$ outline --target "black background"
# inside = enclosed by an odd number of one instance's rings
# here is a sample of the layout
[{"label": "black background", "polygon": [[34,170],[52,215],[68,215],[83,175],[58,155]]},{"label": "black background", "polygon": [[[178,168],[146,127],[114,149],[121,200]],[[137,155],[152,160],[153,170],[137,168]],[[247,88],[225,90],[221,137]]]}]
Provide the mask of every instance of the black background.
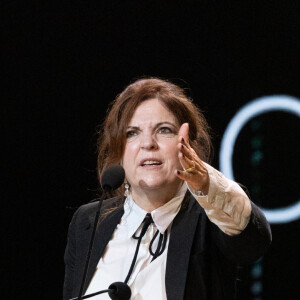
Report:
[{"label": "black background", "polygon": [[[2,98],[2,120],[4,131],[2,139],[4,174],[2,196],[4,261],[2,265],[5,276],[2,292],[10,299],[61,299],[64,269],[63,258],[68,225],[75,207],[88,202],[97,196],[96,153],[96,127],[105,117],[108,103],[132,80],[146,75],[167,78],[188,89],[188,93],[204,112],[213,130],[215,154],[212,164],[217,168],[220,142],[227,124],[241,106],[257,97],[276,94],[286,94],[300,98],[299,77],[300,59],[299,32],[300,1],[215,1],[62,1],[58,3],[37,1],[11,1],[0,3],[2,14],[1,31],[4,38],[1,71],[4,75],[1,81],[4,92]],[[262,192],[257,202],[266,207],[284,206],[295,202],[299,194],[299,118],[288,114],[278,112],[265,115],[260,133],[266,137],[262,148],[265,158],[260,166]],[[273,226],[273,244],[263,260],[262,298],[255,298],[250,291],[252,280],[246,269],[242,299],[300,299],[299,244],[300,220],[287,224]],[[248,146],[251,136],[250,129],[246,127],[238,139],[234,164],[238,181],[251,186],[253,179],[249,174],[251,150]]]}]

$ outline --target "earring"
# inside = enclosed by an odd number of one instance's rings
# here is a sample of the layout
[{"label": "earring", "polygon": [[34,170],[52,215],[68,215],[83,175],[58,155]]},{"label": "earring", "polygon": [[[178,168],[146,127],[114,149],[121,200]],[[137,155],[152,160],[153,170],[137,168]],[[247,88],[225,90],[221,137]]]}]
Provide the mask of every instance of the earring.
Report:
[{"label": "earring", "polygon": [[128,197],[130,193],[129,190],[130,187],[128,183],[125,183],[125,191],[124,196],[127,197]]}]

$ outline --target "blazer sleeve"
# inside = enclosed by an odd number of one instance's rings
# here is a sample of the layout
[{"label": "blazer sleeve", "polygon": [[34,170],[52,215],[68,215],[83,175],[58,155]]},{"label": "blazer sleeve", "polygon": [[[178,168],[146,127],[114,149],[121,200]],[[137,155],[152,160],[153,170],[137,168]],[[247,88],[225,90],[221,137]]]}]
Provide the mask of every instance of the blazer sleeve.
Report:
[{"label": "blazer sleeve", "polygon": [[258,207],[251,201],[251,212],[250,219],[246,227],[240,234],[231,236],[226,234],[221,230],[214,224],[212,224],[213,238],[214,242],[218,247],[221,252],[231,261],[235,263],[243,265],[252,263],[254,262],[265,253],[271,242],[272,238],[270,226],[267,221],[264,215]]},{"label": "blazer sleeve", "polygon": [[239,264],[243,264],[252,263],[264,254],[271,242],[271,232],[270,227],[263,213],[249,198],[242,188],[235,182],[226,178],[223,174],[209,165],[205,164],[209,174],[210,182],[209,192],[207,196],[202,196],[198,197],[193,194],[199,204],[205,211],[206,215],[212,224],[212,235],[213,241],[219,249],[229,260]]}]

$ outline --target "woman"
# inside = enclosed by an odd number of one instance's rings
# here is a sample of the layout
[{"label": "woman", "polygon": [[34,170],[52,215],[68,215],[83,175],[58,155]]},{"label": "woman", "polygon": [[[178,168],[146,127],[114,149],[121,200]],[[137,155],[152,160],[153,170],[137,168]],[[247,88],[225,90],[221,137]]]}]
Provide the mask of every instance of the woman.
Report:
[{"label": "woman", "polygon": [[[261,211],[252,203],[238,184],[227,179],[207,163],[210,153],[210,140],[207,124],[202,114],[186,96],[181,88],[169,82],[155,78],[140,79],[128,86],[115,100],[100,132],[99,138],[98,169],[100,179],[103,171],[111,164],[120,164],[124,167],[126,176],[124,186],[116,192],[126,194],[104,201],[102,209],[103,218],[98,227],[84,292],[88,294],[107,288],[112,282],[120,281],[128,283],[132,292],[132,299],[234,299],[235,266],[253,262],[263,255],[271,241],[271,234],[269,226]],[[65,255],[66,270],[64,290],[64,299],[78,296],[91,230],[91,226],[98,205],[92,203],[80,207],[75,214],[69,228],[68,242]],[[109,299],[107,295],[100,295],[91,299]],[[132,260],[138,247],[136,261]]]}]

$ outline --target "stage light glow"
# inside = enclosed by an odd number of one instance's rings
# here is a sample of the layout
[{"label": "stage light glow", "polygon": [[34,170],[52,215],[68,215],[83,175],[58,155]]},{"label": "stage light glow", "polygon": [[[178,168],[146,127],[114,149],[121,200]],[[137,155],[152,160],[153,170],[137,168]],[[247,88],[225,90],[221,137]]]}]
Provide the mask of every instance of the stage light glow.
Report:
[{"label": "stage light glow", "polygon": [[[235,142],[240,132],[246,123],[253,118],[261,114],[267,113],[271,111],[282,111],[294,114],[300,117],[300,100],[294,97],[286,95],[275,95],[271,96],[266,96],[258,98],[241,108],[229,123],[222,138],[220,152],[220,171],[228,178],[234,180],[232,161]],[[300,199],[294,204],[289,206],[272,209],[262,209],[267,218],[270,223],[285,223],[300,219]]]}]

